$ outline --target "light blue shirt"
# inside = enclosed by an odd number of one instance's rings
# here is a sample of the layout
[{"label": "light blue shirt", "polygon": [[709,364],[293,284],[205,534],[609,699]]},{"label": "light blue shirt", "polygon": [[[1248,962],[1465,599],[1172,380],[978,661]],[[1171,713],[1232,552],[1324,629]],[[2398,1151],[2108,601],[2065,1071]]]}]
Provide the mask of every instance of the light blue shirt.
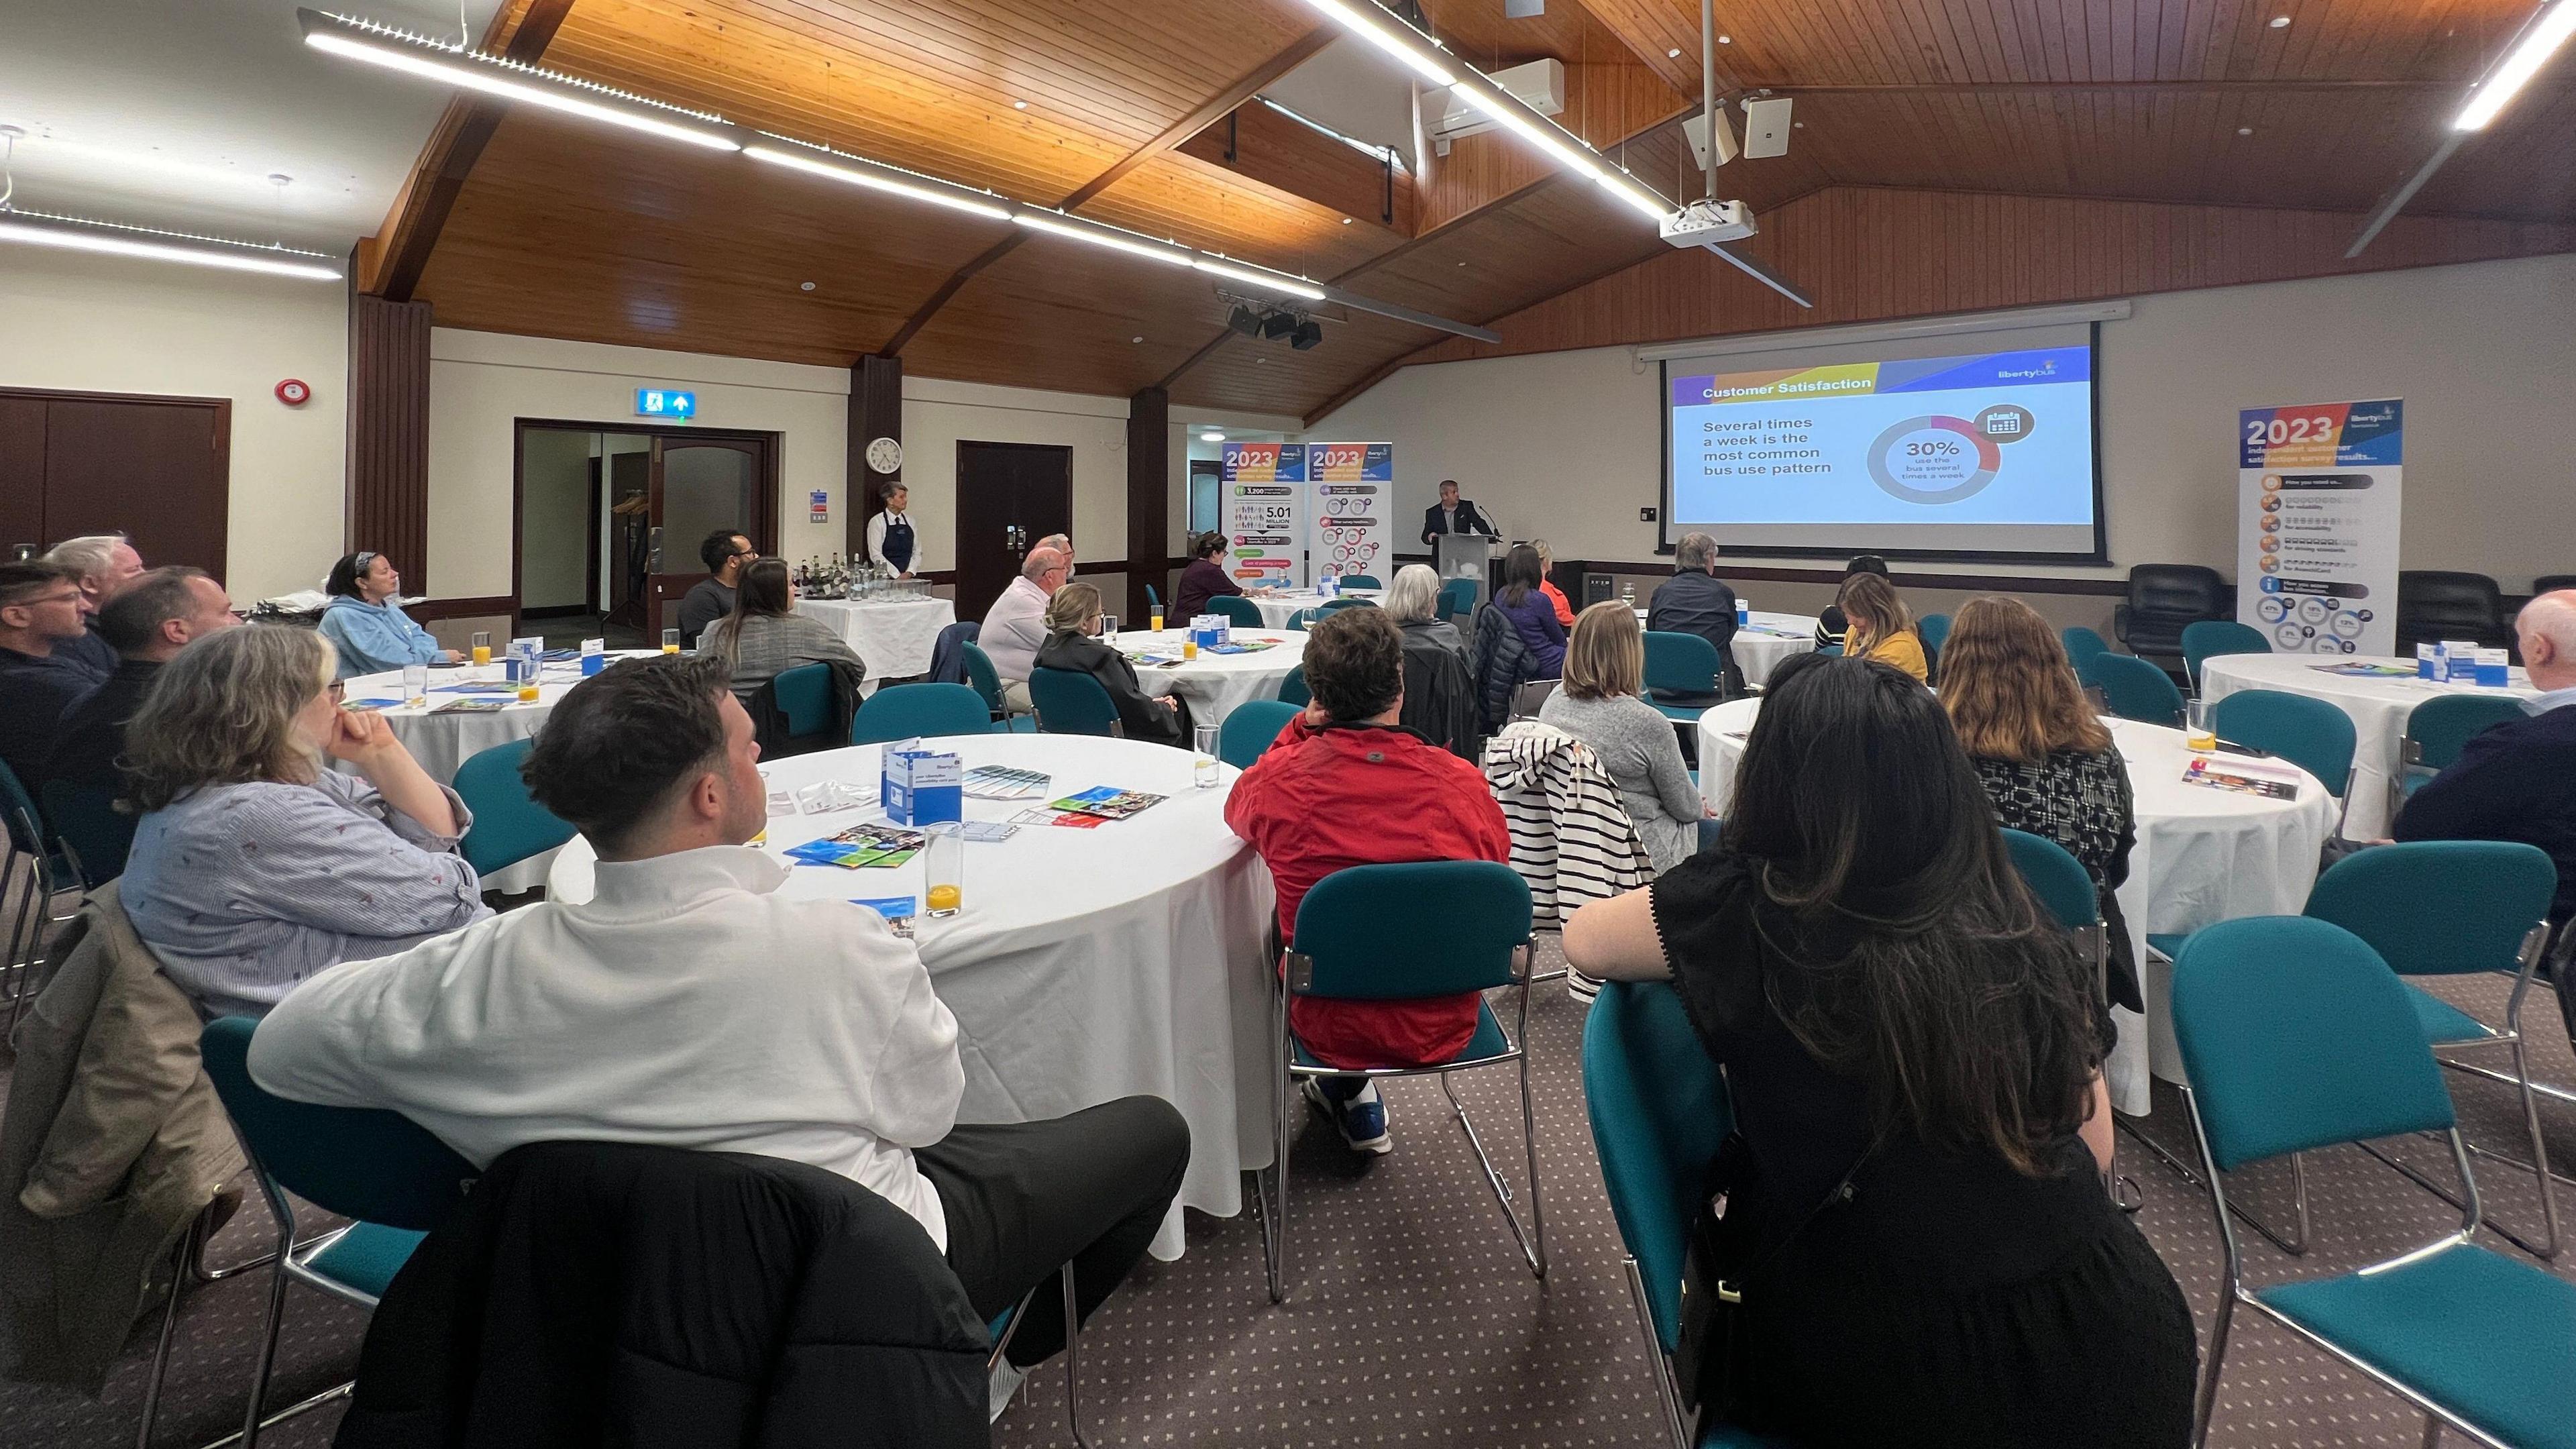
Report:
[{"label": "light blue shirt", "polygon": [[391,600],[373,605],[352,596],[338,596],[329,601],[317,628],[338,650],[337,678],[344,680],[354,676],[397,669],[407,664],[441,662],[447,653],[427,630],[411,619]]},{"label": "light blue shirt", "polygon": [[2523,709],[2530,715],[2537,716],[2555,709],[2576,704],[2576,685],[2556,689],[2522,700]]}]

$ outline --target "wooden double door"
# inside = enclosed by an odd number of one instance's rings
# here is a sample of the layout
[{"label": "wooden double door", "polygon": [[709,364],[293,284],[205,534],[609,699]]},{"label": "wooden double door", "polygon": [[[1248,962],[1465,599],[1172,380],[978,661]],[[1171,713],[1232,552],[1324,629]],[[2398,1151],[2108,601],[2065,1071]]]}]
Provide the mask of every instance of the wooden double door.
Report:
[{"label": "wooden double door", "polygon": [[0,388],[0,556],[13,557],[80,535],[125,533],[148,565],[190,564],[223,578],[226,563],[231,400]]}]

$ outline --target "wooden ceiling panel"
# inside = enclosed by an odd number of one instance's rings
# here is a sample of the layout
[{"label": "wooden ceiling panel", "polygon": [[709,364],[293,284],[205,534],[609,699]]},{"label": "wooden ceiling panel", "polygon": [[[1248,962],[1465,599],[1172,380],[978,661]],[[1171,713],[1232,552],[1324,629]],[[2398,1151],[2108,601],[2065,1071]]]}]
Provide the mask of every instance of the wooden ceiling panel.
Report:
[{"label": "wooden ceiling panel", "polygon": [[1379,225],[1342,225],[1343,212],[1254,180],[1191,155],[1174,152],[1139,167],[1082,208],[1084,216],[1295,273],[1328,279],[1366,262],[1402,239]]},{"label": "wooden ceiling panel", "polygon": [[1544,57],[1553,57],[1571,66],[1580,63],[1635,63],[1643,59],[1621,36],[1577,0],[1560,0],[1535,17],[1515,18],[1505,16],[1503,0],[1422,0],[1421,8],[1433,34],[1462,59],[1488,72]]}]

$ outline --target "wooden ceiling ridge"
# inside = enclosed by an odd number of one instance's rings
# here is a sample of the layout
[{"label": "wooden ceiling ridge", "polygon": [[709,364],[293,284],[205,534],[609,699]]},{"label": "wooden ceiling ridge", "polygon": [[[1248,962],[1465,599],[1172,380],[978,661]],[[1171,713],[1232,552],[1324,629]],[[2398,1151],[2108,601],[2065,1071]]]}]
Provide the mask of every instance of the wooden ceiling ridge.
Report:
[{"label": "wooden ceiling ridge", "polygon": [[[399,191],[379,232],[359,245],[359,290],[397,302],[410,302],[443,229],[472,170],[509,108],[505,102],[458,95],[450,100]],[[525,64],[537,64],[563,24],[574,0],[505,0],[487,28],[480,49]]]},{"label": "wooden ceiling ridge", "polygon": [[[1140,166],[1181,145],[1329,46],[1341,33],[1330,24],[1321,24],[1263,61],[1061,200],[1059,209],[1070,212],[1095,199]],[[1016,227],[949,276],[877,351],[880,356],[895,357],[971,279],[1016,249],[1029,236],[1026,230]]]}]

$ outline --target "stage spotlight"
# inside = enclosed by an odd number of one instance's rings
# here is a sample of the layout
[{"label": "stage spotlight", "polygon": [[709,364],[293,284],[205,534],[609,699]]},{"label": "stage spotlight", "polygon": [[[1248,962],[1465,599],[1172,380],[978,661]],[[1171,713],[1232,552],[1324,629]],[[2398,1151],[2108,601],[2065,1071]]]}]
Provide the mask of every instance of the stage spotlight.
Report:
[{"label": "stage spotlight", "polygon": [[1247,336],[1256,336],[1260,333],[1262,321],[1260,313],[1248,305],[1238,304],[1233,307],[1227,324],[1232,331]]},{"label": "stage spotlight", "polygon": [[1261,335],[1270,340],[1279,340],[1287,337],[1298,327],[1298,320],[1293,314],[1282,312],[1273,312],[1262,321]]},{"label": "stage spotlight", "polygon": [[[1290,336],[1291,347],[1301,351],[1312,349],[1323,341],[1323,331],[1318,322],[1309,320],[1296,327]],[[2576,0],[2562,0],[2562,3],[2576,3]]]}]

